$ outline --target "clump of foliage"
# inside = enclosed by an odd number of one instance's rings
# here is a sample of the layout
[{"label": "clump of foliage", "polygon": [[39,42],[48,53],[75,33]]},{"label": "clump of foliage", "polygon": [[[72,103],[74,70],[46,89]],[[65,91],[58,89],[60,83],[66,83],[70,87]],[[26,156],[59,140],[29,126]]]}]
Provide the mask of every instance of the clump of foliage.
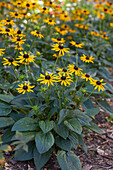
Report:
[{"label": "clump of foliage", "polygon": [[0,152],[0,162],[3,166],[5,159],[2,152],[11,150],[11,146],[13,146],[15,152],[13,156],[15,160],[23,161],[33,159],[38,170],[42,168],[50,158],[51,153],[56,153],[58,162],[62,170],[72,170],[74,169],[81,170],[81,164],[79,158],[74,154],[74,150],[80,145],[85,152],[87,152],[87,148],[83,141],[84,133],[83,135],[84,129],[91,130],[101,134],[104,132],[92,121],[94,119],[95,115],[99,113],[100,109],[93,106],[98,103],[102,108],[113,115],[113,111],[106,101],[106,99],[113,97],[113,88],[110,84],[105,82],[103,78],[113,81],[108,68],[112,66],[112,56],[113,52],[112,47],[113,43],[112,38],[112,27],[113,27],[111,11],[113,10],[112,6],[109,2],[101,3],[97,3],[94,10],[88,10],[86,5],[82,5],[78,2],[71,0],[69,8],[65,6],[58,1],[42,1],[41,5],[37,0],[27,1],[15,0],[17,1],[6,1],[0,2],[1,19],[0,22],[0,42],[1,46],[0,51],[0,73],[0,128],[2,132]]}]

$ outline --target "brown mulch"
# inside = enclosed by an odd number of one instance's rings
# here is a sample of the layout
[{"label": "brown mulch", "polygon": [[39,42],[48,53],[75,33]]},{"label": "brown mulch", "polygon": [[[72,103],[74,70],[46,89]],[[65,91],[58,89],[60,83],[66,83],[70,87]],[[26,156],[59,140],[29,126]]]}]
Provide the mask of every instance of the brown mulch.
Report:
[{"label": "brown mulch", "polygon": [[[101,109],[100,113],[99,114],[95,116],[95,120],[93,121],[105,132],[102,134],[98,134],[94,132],[90,132],[90,133],[86,131],[84,141],[86,145],[88,150],[87,154],[81,149],[83,148],[79,148],[73,152],[80,158],[82,166],[82,170],[113,170],[113,116],[111,119],[108,113],[106,113]],[[10,160],[9,160],[1,170],[36,170],[33,160],[21,162],[19,161],[15,161],[12,159]],[[61,170],[57,162],[56,156],[53,154],[50,159],[45,166],[40,170]],[[111,106],[113,109],[113,100],[107,100],[107,101]],[[10,158],[12,153],[8,152],[10,153],[7,153],[6,158]],[[113,85],[113,81],[111,84]]]}]

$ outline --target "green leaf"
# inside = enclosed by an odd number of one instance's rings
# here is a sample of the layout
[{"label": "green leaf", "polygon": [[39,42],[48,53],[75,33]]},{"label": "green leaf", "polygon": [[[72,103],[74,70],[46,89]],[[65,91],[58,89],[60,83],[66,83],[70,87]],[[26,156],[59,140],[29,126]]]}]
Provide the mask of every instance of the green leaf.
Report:
[{"label": "green leaf", "polygon": [[7,116],[12,110],[11,106],[3,103],[0,103],[0,116]]},{"label": "green leaf", "polygon": [[38,132],[36,135],[35,139],[36,145],[37,148],[40,154],[47,152],[53,145],[54,143],[54,138],[51,132],[49,132],[45,134],[42,132]]},{"label": "green leaf", "polygon": [[63,150],[70,151],[72,146],[70,140],[68,139],[63,139],[62,137],[58,136],[55,138],[55,142],[57,146],[58,146]]},{"label": "green leaf", "polygon": [[7,127],[8,126],[12,126],[10,125],[14,124],[14,120],[12,118],[8,117],[0,117],[0,128]]},{"label": "green leaf", "polygon": [[51,121],[48,120],[44,121],[40,121],[39,124],[40,128],[42,129],[43,133],[46,133],[52,130],[50,129],[53,129],[54,125],[54,121]]},{"label": "green leaf", "polygon": [[12,131],[32,131],[37,129],[38,125],[37,126],[37,121],[32,118],[26,117],[24,118],[23,118],[17,121],[12,128]]},{"label": "green leaf", "polygon": [[76,133],[75,132],[71,132],[68,137],[72,143],[75,150],[76,149],[77,149],[79,142],[78,141],[78,137]]},{"label": "green leaf", "polygon": [[66,139],[68,136],[69,132],[67,127],[62,123],[58,125],[55,125],[54,129],[56,133],[62,137],[62,138]]},{"label": "green leaf", "polygon": [[96,102],[98,103],[98,105],[102,107],[107,113],[108,111],[108,113],[113,115],[113,110],[109,104],[104,100],[100,100]]},{"label": "green leaf", "polygon": [[75,118],[65,121],[64,122],[65,125],[70,129],[75,132],[79,134],[81,134],[82,130],[82,127],[79,122],[76,118]]},{"label": "green leaf", "polygon": [[9,145],[5,144],[6,145],[1,145],[0,147],[0,151],[6,151],[11,150],[11,147]]},{"label": "green leaf", "polygon": [[28,145],[28,152],[24,151],[26,150],[20,149],[16,151],[14,156],[14,160],[20,161],[24,161],[29,160],[33,158],[33,155],[34,145],[35,147],[34,142],[29,142]]},{"label": "green leaf", "polygon": [[81,164],[79,159],[75,154],[71,152],[67,152],[67,153],[64,151],[59,151],[57,155],[57,159],[60,166],[62,170],[81,170]]},{"label": "green leaf", "polygon": [[63,120],[68,114],[68,111],[66,109],[62,109],[61,111],[60,109],[59,118],[58,124],[60,124]]},{"label": "green leaf", "polygon": [[83,150],[87,153],[87,148],[85,144],[81,135],[77,134],[78,136],[78,140],[79,142],[78,143],[82,146]]},{"label": "green leaf", "polygon": [[1,138],[4,143],[12,141],[13,135],[14,137],[14,134],[16,133],[11,131],[11,127],[9,128],[4,130],[3,133],[3,134]]},{"label": "green leaf", "polygon": [[39,153],[37,149],[38,148],[34,148],[34,162],[36,166],[37,170],[40,170],[46,163],[48,161],[52,151],[52,149],[51,149],[48,151],[42,154]]},{"label": "green leaf", "polygon": [[91,109],[87,109],[85,110],[86,114],[92,117],[93,115],[93,117],[97,114],[99,113],[100,109],[98,108],[93,108]]},{"label": "green leaf", "polygon": [[90,129],[91,129],[91,130],[96,132],[100,134],[101,134],[105,133],[95,124],[96,123],[90,122],[90,126],[86,127]]},{"label": "green leaf", "polygon": [[12,101],[11,100],[15,99],[14,98],[14,96],[10,95],[0,94],[0,100],[8,103]]}]

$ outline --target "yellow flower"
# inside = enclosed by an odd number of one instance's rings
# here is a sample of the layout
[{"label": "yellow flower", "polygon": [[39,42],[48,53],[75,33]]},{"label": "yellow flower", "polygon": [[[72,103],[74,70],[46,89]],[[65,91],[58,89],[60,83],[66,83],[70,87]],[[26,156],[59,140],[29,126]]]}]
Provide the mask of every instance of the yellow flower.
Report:
[{"label": "yellow flower", "polygon": [[68,49],[69,51],[69,48],[65,48],[62,43],[60,46],[59,44],[54,44],[50,46],[55,47],[51,50],[54,50],[58,52],[59,52],[60,57],[62,55],[64,55],[64,52],[69,53]]},{"label": "yellow flower", "polygon": [[92,56],[90,57],[83,54],[84,55],[79,58],[84,62],[89,63],[91,63],[89,62],[94,63],[92,60],[96,59]]},{"label": "yellow flower", "polygon": [[61,85],[66,85],[64,86],[71,85],[69,84],[73,81],[70,76],[66,76],[65,73],[63,75],[60,73],[59,72],[57,78],[56,76],[57,82],[61,82]]},{"label": "yellow flower", "polygon": [[43,14],[48,14],[49,13],[49,9],[45,7],[41,8],[39,8],[40,12]]},{"label": "yellow flower", "polygon": [[18,61],[16,61],[12,58],[7,58],[9,59],[3,58],[5,61],[2,61],[3,65],[9,65],[9,67],[12,63],[14,66],[19,66]]},{"label": "yellow flower", "polygon": [[68,76],[71,74],[68,70],[68,69],[63,68],[63,69],[57,67],[56,71],[58,71]]},{"label": "yellow flower", "polygon": [[55,29],[55,30],[61,34],[61,35],[65,35],[67,32],[67,30],[62,29],[56,26]]},{"label": "yellow flower", "polygon": [[2,56],[2,54],[6,53],[2,51],[6,50],[4,49],[0,49],[0,56]]},{"label": "yellow flower", "polygon": [[82,72],[80,71],[84,70],[78,67],[73,64],[69,64],[69,66],[67,67],[69,67],[68,71],[72,73],[76,73],[74,74],[80,76]]},{"label": "yellow flower", "polygon": [[10,12],[9,15],[11,15],[12,18],[15,18],[22,19],[22,15],[20,13],[16,12]]},{"label": "yellow flower", "polygon": [[28,65],[30,62],[34,62],[36,60],[34,58],[37,56],[31,55],[25,51],[24,53],[22,52],[20,52],[21,56],[18,56],[17,60],[18,59],[20,63]]},{"label": "yellow flower", "polygon": [[27,35],[23,35],[23,31],[22,31],[17,28],[14,32],[14,35],[13,36],[25,37]]},{"label": "yellow flower", "polygon": [[53,18],[47,18],[43,20],[45,21],[43,22],[50,24],[48,25],[53,25],[54,26],[56,24]]},{"label": "yellow flower", "polygon": [[74,41],[69,42],[76,47],[79,48],[83,48],[81,47],[85,44],[81,43],[78,43]]},{"label": "yellow flower", "polygon": [[81,78],[85,79],[87,82],[88,80],[92,81],[92,76],[91,78],[89,74],[85,73],[83,74],[82,72]]},{"label": "yellow flower", "polygon": [[13,20],[7,18],[6,20],[2,20],[1,22],[5,24],[3,25],[9,25],[9,24],[13,26],[15,24]]},{"label": "yellow flower", "polygon": [[4,34],[8,34],[9,36],[12,35],[13,35],[14,31],[14,29],[12,28],[1,28],[1,29],[0,33]]},{"label": "yellow flower", "polygon": [[110,26],[113,27],[113,23],[110,23]]},{"label": "yellow flower", "polygon": [[20,51],[23,50],[22,46],[14,45],[14,48],[20,50]]},{"label": "yellow flower", "polygon": [[95,91],[97,88],[100,93],[100,90],[104,91],[106,89],[102,86],[106,84],[107,83],[103,83],[102,84],[103,80],[102,78],[100,81],[93,79],[90,83],[91,85],[92,83],[94,87],[95,85]]},{"label": "yellow flower", "polygon": [[20,45],[25,43],[23,42],[27,40],[26,39],[22,39],[22,37],[14,37],[10,40],[13,42],[14,42],[20,46],[22,46]]},{"label": "yellow flower", "polygon": [[43,38],[45,37],[41,34],[42,33],[36,30],[33,31],[31,31],[31,34],[38,37]]},{"label": "yellow flower", "polygon": [[25,84],[17,85],[20,87],[15,89],[19,91],[17,92],[20,93],[25,94],[25,92],[33,92],[32,88],[36,87],[34,86],[30,86],[29,84],[31,83],[23,83]]},{"label": "yellow flower", "polygon": [[61,43],[65,43],[65,42],[64,38],[60,38],[54,39],[56,38],[52,38],[50,39],[54,42],[57,42],[58,44]]},{"label": "yellow flower", "polygon": [[50,85],[54,86],[53,82],[56,82],[56,76],[54,76],[52,72],[52,74],[48,74],[47,71],[45,75],[41,74],[40,75],[41,78],[36,80],[38,81],[42,81],[39,83],[44,84],[46,85],[46,83],[49,87]]}]

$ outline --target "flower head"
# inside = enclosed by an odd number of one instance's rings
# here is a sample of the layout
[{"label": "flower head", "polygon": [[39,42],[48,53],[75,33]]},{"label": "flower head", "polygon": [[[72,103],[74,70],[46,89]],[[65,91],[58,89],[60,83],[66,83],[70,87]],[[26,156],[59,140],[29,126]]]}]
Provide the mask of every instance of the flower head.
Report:
[{"label": "flower head", "polygon": [[28,65],[30,62],[34,62],[36,60],[34,58],[37,56],[31,55],[25,51],[24,53],[22,52],[20,52],[21,56],[18,56],[17,60],[18,59],[20,63]]},{"label": "flower head", "polygon": [[17,85],[20,87],[15,89],[18,90],[19,93],[25,94],[25,92],[33,92],[32,88],[36,87],[34,86],[30,86],[29,84],[31,83],[23,83],[25,84]]},{"label": "flower head", "polygon": [[100,81],[93,79],[92,80],[90,83],[91,85],[92,83],[94,87],[95,85],[95,91],[97,88],[100,93],[100,90],[104,91],[106,89],[102,86],[106,84],[107,83],[103,83],[102,84],[103,80],[102,78]]},{"label": "flower head", "polygon": [[2,56],[2,54],[6,53],[3,51],[6,49],[0,49],[0,56]]},{"label": "flower head", "polygon": [[9,67],[12,63],[14,66],[19,66],[18,61],[16,61],[12,58],[9,58],[7,59],[3,57],[3,60],[5,61],[2,61],[3,65],[9,65]]},{"label": "flower head", "polygon": [[88,80],[92,81],[92,77],[90,77],[90,75],[86,73],[83,74],[82,72],[81,77],[81,78],[85,79],[87,82]]},{"label": "flower head", "polygon": [[51,50],[55,50],[57,53],[58,51],[60,56],[65,54],[64,53],[64,52],[69,53],[68,49],[69,51],[69,48],[65,48],[62,43],[61,45],[59,44],[53,44],[52,47],[55,47]]},{"label": "flower head", "polygon": [[92,56],[90,57],[83,54],[84,55],[79,58],[84,62],[89,63],[91,63],[89,62],[94,63],[93,60],[96,59]]},{"label": "flower head", "polygon": [[61,82],[61,85],[66,85],[64,86],[71,85],[69,84],[73,81],[69,75],[67,77],[64,72],[62,75],[62,73],[58,73],[58,74],[57,78],[56,76],[57,82]]},{"label": "flower head", "polygon": [[53,82],[56,82],[56,76],[52,74],[48,74],[47,71],[45,75],[41,74],[40,75],[41,78],[37,79],[37,81],[42,81],[39,83],[44,84],[46,85],[46,83],[49,87],[50,85],[54,86]]},{"label": "flower head", "polygon": [[67,67],[69,67],[68,71],[72,73],[76,73],[74,74],[80,76],[82,72],[81,73],[82,69],[78,67],[73,64],[69,64],[69,66]]},{"label": "flower head", "polygon": [[31,34],[38,37],[43,38],[45,37],[41,34],[42,33],[36,30],[33,31],[31,31]]}]

